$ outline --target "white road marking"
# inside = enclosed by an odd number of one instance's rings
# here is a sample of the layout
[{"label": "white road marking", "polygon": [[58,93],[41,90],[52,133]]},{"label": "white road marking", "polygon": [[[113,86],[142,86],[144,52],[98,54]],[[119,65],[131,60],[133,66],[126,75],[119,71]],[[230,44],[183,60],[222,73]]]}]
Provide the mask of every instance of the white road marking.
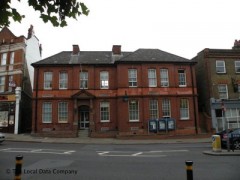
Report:
[{"label": "white road marking", "polygon": [[133,156],[137,156],[142,154],[142,152],[137,153],[131,155]]},{"label": "white road marking", "polygon": [[172,152],[189,152],[189,150],[165,150],[161,151],[150,151],[148,152],[155,153],[159,153]]},{"label": "white road marking", "polygon": [[102,155],[109,153],[109,151],[105,151],[97,154]]},{"label": "white road marking", "polygon": [[67,151],[63,153],[65,154],[70,154],[75,152],[77,151],[75,151],[71,150],[73,151]]},{"label": "white road marking", "polygon": [[36,150],[32,150],[29,152],[33,153],[38,152],[43,150],[41,149],[34,149]]},{"label": "white road marking", "polygon": [[181,153],[185,152],[189,152],[189,150],[161,150],[159,151],[152,151],[136,152],[135,153],[132,151],[97,151],[97,152],[99,156],[112,157],[166,157],[167,155],[161,153],[166,153],[183,152]]},{"label": "white road marking", "polygon": [[51,149],[41,149],[25,148],[8,148],[6,149],[1,149],[0,151],[5,152],[14,152],[29,153],[44,153],[48,154],[46,153],[53,154],[68,154],[68,155],[73,153],[77,151],[71,150],[67,150]]}]

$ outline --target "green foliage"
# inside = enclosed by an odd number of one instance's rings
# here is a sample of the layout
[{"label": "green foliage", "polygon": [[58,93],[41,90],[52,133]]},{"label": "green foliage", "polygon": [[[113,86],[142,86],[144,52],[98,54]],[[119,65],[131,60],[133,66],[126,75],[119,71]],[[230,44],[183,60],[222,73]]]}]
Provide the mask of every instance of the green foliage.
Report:
[{"label": "green foliage", "polygon": [[[89,14],[89,10],[85,4],[76,0],[28,0],[28,2],[29,6],[33,7],[34,10],[40,12],[40,17],[45,23],[49,21],[54,26],[58,27],[58,26],[62,27],[67,26],[66,17],[69,18],[77,19],[78,16],[82,15],[82,14],[87,16]],[[11,17],[14,21],[21,22],[22,20],[25,16],[20,14],[15,8],[11,7],[11,3],[10,5],[11,0],[0,0],[0,28],[4,26],[9,26]],[[18,0],[19,2],[22,0]]]}]

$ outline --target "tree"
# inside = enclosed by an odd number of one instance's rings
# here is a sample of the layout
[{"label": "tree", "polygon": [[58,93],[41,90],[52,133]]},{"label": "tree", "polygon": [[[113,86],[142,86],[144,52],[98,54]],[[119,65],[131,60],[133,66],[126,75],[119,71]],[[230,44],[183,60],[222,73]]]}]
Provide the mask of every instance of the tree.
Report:
[{"label": "tree", "polygon": [[[53,26],[58,26],[62,27],[67,26],[66,17],[75,19],[82,14],[87,16],[89,14],[89,10],[85,4],[76,0],[28,0],[28,5],[33,7],[34,10],[40,12],[40,17],[45,23],[49,21],[51,22]],[[11,6],[11,0],[0,0],[0,28],[4,26],[9,26],[11,17],[14,21],[21,22],[22,20],[25,16],[19,13],[17,9]],[[18,0],[19,2],[22,0]]]}]

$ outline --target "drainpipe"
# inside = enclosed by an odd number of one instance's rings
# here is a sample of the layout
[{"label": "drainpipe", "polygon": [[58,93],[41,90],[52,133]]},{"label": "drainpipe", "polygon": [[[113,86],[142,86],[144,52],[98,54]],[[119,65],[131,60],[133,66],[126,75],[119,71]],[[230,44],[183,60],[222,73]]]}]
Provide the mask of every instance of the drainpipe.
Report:
[{"label": "drainpipe", "polygon": [[194,85],[193,72],[192,68],[194,68],[192,66],[194,65],[190,65],[191,74],[192,86],[192,91],[193,95],[192,93],[193,100],[194,112],[194,116],[195,130],[196,134],[198,134],[197,119],[196,110],[197,112],[196,105],[196,101],[194,89]]},{"label": "drainpipe", "polygon": [[36,71],[37,69],[36,80],[35,78],[36,86],[36,90],[35,105],[35,114],[34,121],[35,123],[34,128],[34,132],[37,133],[37,124],[38,110],[38,87],[39,83],[38,82],[39,74],[39,70],[37,67]]},{"label": "drainpipe", "polygon": [[19,111],[20,107],[19,109],[21,97],[21,87],[16,87],[15,92],[16,101],[15,114],[15,121],[14,134],[18,134],[19,122]]}]

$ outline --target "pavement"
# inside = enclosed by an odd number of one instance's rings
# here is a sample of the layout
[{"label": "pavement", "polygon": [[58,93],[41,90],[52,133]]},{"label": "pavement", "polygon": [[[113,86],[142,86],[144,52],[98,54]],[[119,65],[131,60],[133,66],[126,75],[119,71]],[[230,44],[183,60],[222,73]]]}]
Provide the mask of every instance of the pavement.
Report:
[{"label": "pavement", "polygon": [[[157,139],[139,139],[133,138],[135,139],[127,138],[129,139],[109,138],[94,138],[86,137],[64,138],[43,137],[39,137],[33,136],[30,134],[15,134],[5,133],[5,141],[26,142],[47,143],[59,143],[86,144],[159,144],[190,143],[212,143],[212,140],[211,135],[208,137],[197,136],[191,137],[177,137],[173,138]],[[211,149],[207,151],[202,152],[207,155],[220,156],[240,156],[240,150],[230,151],[224,150],[226,149],[222,149],[215,151]]]}]

